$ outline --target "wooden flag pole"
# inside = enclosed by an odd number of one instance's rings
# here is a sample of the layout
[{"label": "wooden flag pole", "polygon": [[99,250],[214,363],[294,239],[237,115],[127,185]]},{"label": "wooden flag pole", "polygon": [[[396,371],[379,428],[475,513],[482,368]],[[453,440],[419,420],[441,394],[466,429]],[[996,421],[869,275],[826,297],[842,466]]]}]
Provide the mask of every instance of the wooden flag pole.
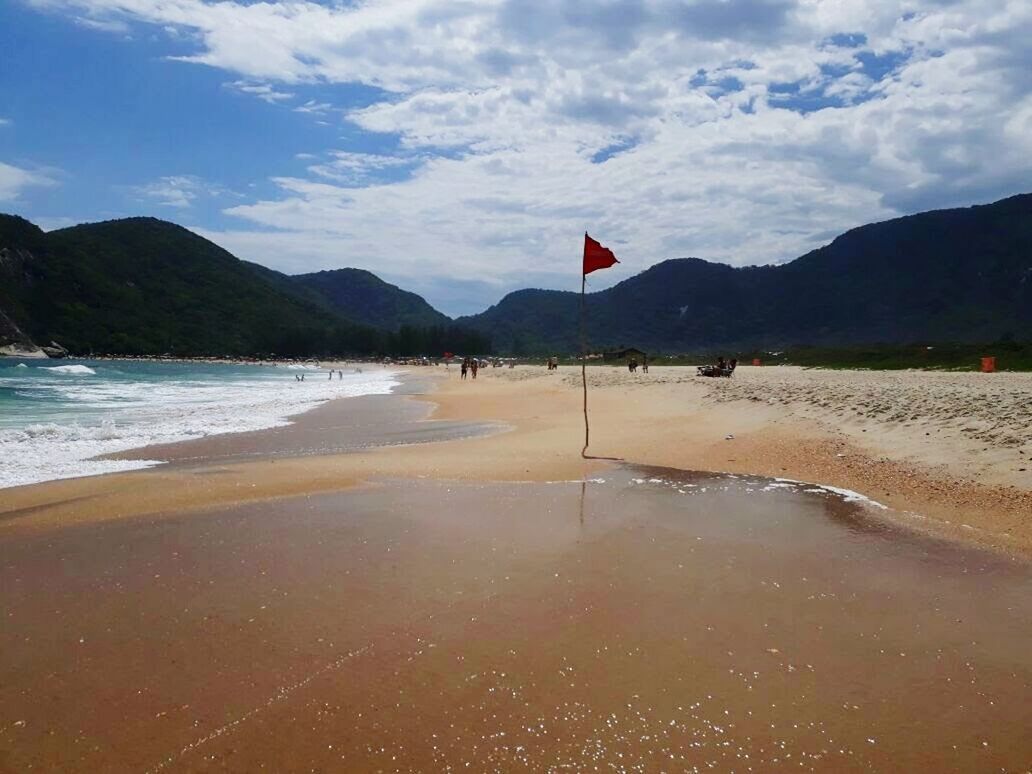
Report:
[{"label": "wooden flag pole", "polygon": [[585,327],[585,300],[586,274],[582,274],[582,290],[580,302],[580,336],[582,375],[583,397],[583,408],[585,428],[585,442],[582,451],[582,457],[587,457],[586,452],[589,445],[589,428],[586,379],[586,350]]}]

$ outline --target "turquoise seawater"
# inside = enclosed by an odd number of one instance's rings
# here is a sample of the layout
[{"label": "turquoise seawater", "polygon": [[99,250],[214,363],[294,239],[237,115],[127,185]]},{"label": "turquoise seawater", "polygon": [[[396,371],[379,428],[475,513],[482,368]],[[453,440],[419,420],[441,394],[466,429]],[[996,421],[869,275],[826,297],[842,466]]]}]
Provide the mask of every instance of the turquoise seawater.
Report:
[{"label": "turquoise seawater", "polygon": [[331,398],[388,393],[397,383],[389,371],[348,369],[330,379],[326,369],[296,365],[246,365],[75,360],[34,360],[0,359],[0,487],[143,467],[150,462],[90,460],[95,456],[157,443],[165,443],[215,434],[254,430],[285,424],[287,418]]}]

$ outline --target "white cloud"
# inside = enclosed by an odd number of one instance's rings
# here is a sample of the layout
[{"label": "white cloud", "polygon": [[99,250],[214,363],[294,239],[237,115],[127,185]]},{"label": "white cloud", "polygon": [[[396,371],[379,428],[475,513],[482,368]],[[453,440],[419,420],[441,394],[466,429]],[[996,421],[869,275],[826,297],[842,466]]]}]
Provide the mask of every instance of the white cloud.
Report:
[{"label": "white cloud", "polygon": [[387,155],[337,151],[331,154],[331,159],[326,162],[309,166],[308,170],[319,177],[348,185],[367,184],[376,174],[391,169],[401,168],[414,164],[417,160],[402,156],[393,156]]},{"label": "white cloud", "polygon": [[292,99],[295,95],[293,93],[277,90],[268,83],[255,83],[242,80],[232,82],[228,82],[222,85],[226,88],[256,97],[270,104],[274,104]]},{"label": "white cloud", "polygon": [[166,176],[150,183],[132,188],[132,192],[138,196],[162,206],[184,209],[191,207],[199,197],[208,196],[218,196],[225,192],[221,186],[207,182],[195,176],[186,175]]},{"label": "white cloud", "polygon": [[50,171],[29,170],[0,162],[0,202],[13,202],[18,200],[20,196],[26,189],[34,187],[50,187],[58,184]]},{"label": "white cloud", "polygon": [[8,125],[12,122],[10,120],[2,117],[0,117],[0,126],[3,126]]},{"label": "white cloud", "polygon": [[323,116],[330,112],[334,109],[331,104],[314,100],[309,100],[303,104],[293,108],[294,112],[305,113],[319,116]]},{"label": "white cloud", "polygon": [[79,17],[75,19],[75,23],[79,26],[101,32],[126,36],[130,35],[130,27],[126,22],[118,19],[99,19],[84,17]]},{"label": "white cloud", "polygon": [[[505,289],[534,277],[552,285],[575,284],[579,234],[586,228],[615,248],[623,263],[599,281],[620,279],[662,258],[691,255],[741,264],[792,258],[848,227],[910,211],[996,198],[1028,188],[1032,175],[1032,6],[1025,0],[643,0],[483,0],[401,0],[340,4],[183,0],[35,0],[105,18],[162,25],[198,42],[198,49],[182,59],[234,73],[233,89],[283,104],[308,84],[365,84],[387,90],[383,97],[345,115],[359,129],[399,138],[400,151],[390,155],[363,154],[344,146],[308,167],[309,178],[273,176],[279,195],[228,209],[245,227],[224,231],[218,240],[247,257],[296,270],[350,263],[416,281],[440,274]],[[335,111],[330,104],[311,100],[292,109],[324,116]]]}]

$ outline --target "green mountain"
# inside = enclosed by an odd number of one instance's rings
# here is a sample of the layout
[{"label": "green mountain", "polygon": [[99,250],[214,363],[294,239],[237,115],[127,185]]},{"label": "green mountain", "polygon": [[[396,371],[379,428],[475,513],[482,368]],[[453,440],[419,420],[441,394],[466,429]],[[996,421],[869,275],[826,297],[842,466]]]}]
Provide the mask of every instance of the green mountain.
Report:
[{"label": "green mountain", "polygon": [[271,286],[225,250],[179,226],[147,217],[82,225],[45,234],[20,219],[0,219],[0,244],[23,257],[21,282],[11,284],[2,302],[12,318],[37,342],[54,339],[73,352],[244,354],[259,351],[282,351],[294,349],[290,338],[336,322],[331,316]]},{"label": "green mountain", "polygon": [[[694,259],[667,260],[607,290],[589,294],[586,301],[588,341],[593,348],[632,346],[673,353],[730,348],[777,348],[802,345],[836,346],[929,341],[986,342],[1005,337],[1032,341],[1032,195],[1026,194],[982,206],[929,212],[853,229],[826,246],[781,266],[735,268]],[[484,312],[457,322],[489,333],[502,352],[577,352],[579,293],[521,289]]]},{"label": "green mountain", "polygon": [[[187,229],[148,217],[83,225],[47,233],[20,217],[0,215],[0,348],[56,342],[75,353],[280,355],[488,353],[492,340],[503,354],[570,353],[578,351],[579,294],[532,289],[516,291],[482,313],[452,322],[420,298],[361,270],[341,269],[292,277],[239,259]],[[693,259],[668,260],[586,299],[588,342],[595,349],[628,346],[671,353],[699,351],[929,342],[988,342],[1003,338],[1032,341],[1032,193],[981,206],[924,213],[850,230],[826,246],[784,265],[740,268]]]},{"label": "green mountain", "polygon": [[352,318],[383,329],[393,330],[405,325],[420,327],[430,327],[450,324],[451,320],[435,309],[417,294],[403,290],[382,280],[371,272],[352,268],[334,270],[291,276],[291,280],[312,291],[315,295],[329,302],[330,307]]},{"label": "green mountain", "polygon": [[[449,327],[420,328],[397,320],[388,331],[353,316],[361,313],[285,275],[240,260],[213,243],[177,225],[150,218],[135,218],[83,225],[47,233],[20,217],[0,215],[0,345],[57,342],[75,354],[96,353],[206,355],[276,354],[283,356],[342,354],[412,354],[450,349],[457,351],[486,351],[491,347],[484,337]],[[384,283],[381,289],[365,281],[366,306],[388,308],[400,291]],[[369,297],[380,291],[391,298],[382,302]]]}]

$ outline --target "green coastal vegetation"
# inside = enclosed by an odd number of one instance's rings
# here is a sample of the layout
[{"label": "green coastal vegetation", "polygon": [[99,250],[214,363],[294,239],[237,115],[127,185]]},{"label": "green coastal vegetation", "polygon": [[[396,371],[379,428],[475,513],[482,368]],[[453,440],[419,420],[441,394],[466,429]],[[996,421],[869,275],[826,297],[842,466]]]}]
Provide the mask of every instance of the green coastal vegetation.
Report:
[{"label": "green coastal vegetation", "polygon": [[820,368],[882,370],[919,369],[954,371],[979,371],[982,357],[994,357],[996,371],[1032,371],[1032,342],[1021,342],[1006,339],[982,344],[968,344],[948,343],[930,345],[888,345],[840,348],[806,347],[794,348],[774,356],[761,354],[751,355],[743,362],[751,362],[751,356],[760,357],[765,364],[786,364]]},{"label": "green coastal vegetation", "polygon": [[[21,217],[0,214],[0,347],[54,343],[74,354],[272,357],[439,356],[446,352],[523,357],[572,356],[579,352],[579,294],[552,290],[519,289],[480,314],[452,320],[419,297],[360,269],[342,269],[290,276],[241,259],[181,226],[152,218],[133,218],[76,226],[46,233]],[[976,369],[982,356],[996,356],[998,370],[1028,370],[1032,365],[1032,193],[987,205],[923,213],[853,229],[824,246],[786,264],[737,268],[692,258],[666,260],[616,285],[587,295],[586,316],[590,351],[635,347],[649,353],[653,362],[700,363],[724,357],[820,367]]]},{"label": "green coastal vegetation", "polygon": [[[0,215],[0,307],[9,322],[6,339],[58,343],[73,354],[300,357],[402,355],[456,351],[491,351],[489,336],[456,325],[441,314],[421,314],[425,301],[361,271],[361,291],[347,299],[322,295],[316,290],[327,277],[308,274],[297,279],[242,261],[207,240],[179,226],[151,218],[137,218],[78,226],[46,233],[22,218]],[[362,300],[377,309],[392,308],[397,322],[367,313]]]},{"label": "green coastal vegetation", "polygon": [[[705,350],[679,354],[649,353],[649,362],[654,365],[670,365],[691,366],[716,362],[718,357],[735,358],[743,365],[750,365],[756,358],[763,366],[786,365],[816,368],[864,370],[894,370],[913,369],[955,371],[979,371],[982,357],[994,357],[996,371],[1032,371],[1032,342],[1021,342],[1005,339],[983,344],[881,344],[847,347],[791,347],[783,351],[745,350]],[[578,358],[566,358],[561,361],[568,364],[580,363]],[[601,359],[588,362],[601,364]]]},{"label": "green coastal vegetation", "polygon": [[[1032,341],[1032,193],[987,205],[923,213],[851,229],[827,245],[783,265],[738,268],[689,258],[664,261],[614,286],[588,295],[586,307],[589,350],[632,347],[663,354],[782,351],[804,347],[837,351],[875,345],[934,345],[948,342],[981,345],[1001,340]],[[499,351],[520,355],[577,353],[579,293],[529,289],[513,292],[485,312],[457,321],[490,334]]]}]

